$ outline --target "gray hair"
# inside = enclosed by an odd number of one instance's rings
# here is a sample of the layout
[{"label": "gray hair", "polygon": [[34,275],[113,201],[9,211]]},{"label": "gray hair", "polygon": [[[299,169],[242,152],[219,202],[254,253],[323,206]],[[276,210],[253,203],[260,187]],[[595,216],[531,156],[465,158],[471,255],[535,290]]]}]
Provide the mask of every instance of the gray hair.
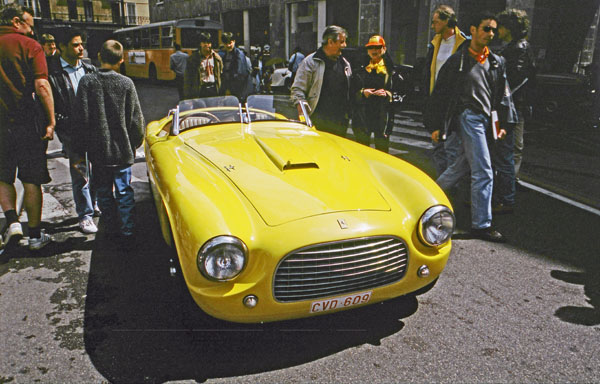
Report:
[{"label": "gray hair", "polygon": [[24,13],[28,13],[32,16],[34,15],[34,11],[31,8],[23,6],[17,3],[12,3],[4,5],[0,5],[0,25],[5,26],[11,25],[13,17],[17,17],[22,20]]},{"label": "gray hair", "polygon": [[340,34],[347,36],[347,31],[343,28],[339,26],[333,25],[329,25],[331,26],[327,26],[322,36],[322,46],[326,45],[329,39],[334,40],[332,41],[337,42]]}]

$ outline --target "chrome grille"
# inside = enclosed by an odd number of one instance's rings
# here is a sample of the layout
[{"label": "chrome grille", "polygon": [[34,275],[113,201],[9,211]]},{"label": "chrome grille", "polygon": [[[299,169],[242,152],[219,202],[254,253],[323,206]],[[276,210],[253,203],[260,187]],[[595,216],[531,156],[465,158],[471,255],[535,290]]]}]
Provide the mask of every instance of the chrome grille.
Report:
[{"label": "chrome grille", "polygon": [[389,236],[374,237],[346,240],[309,246],[295,251],[285,257],[276,270],[274,281],[274,298],[281,302],[291,302],[303,300],[314,299],[354,292],[390,284],[399,280],[404,276],[408,260],[407,247],[400,238]]}]

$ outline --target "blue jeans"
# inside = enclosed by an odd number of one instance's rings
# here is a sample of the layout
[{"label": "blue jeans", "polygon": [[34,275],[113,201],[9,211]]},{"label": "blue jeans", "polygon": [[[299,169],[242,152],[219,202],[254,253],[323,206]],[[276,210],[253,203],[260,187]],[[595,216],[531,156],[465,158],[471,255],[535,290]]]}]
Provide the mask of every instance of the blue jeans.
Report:
[{"label": "blue jeans", "polygon": [[492,219],[491,204],[493,185],[493,175],[490,152],[487,145],[486,132],[491,125],[489,117],[467,109],[459,115],[459,123],[462,145],[455,160],[436,181],[445,191],[453,186],[465,175],[471,170],[471,225],[475,230],[490,227]]},{"label": "blue jeans", "polygon": [[94,204],[96,200],[95,182],[92,186],[92,176],[90,164],[86,156],[77,153],[73,151],[70,138],[63,136],[60,139],[63,144],[65,152],[69,159],[69,167],[72,185],[73,197],[77,214],[80,220],[87,217],[92,219],[94,211]]},{"label": "blue jeans", "polygon": [[500,203],[506,205],[514,205],[515,201],[515,177],[514,154],[514,143],[515,139],[514,132],[514,124],[510,125],[507,124],[506,128],[507,134],[504,138],[495,142],[492,152],[492,162],[495,173],[493,199],[494,203]]},{"label": "blue jeans", "polygon": [[125,236],[129,236],[133,234],[134,226],[134,219],[133,215],[135,206],[134,191],[131,185],[132,170],[131,166],[117,167],[96,166],[94,169],[94,175],[97,188],[99,206],[102,212],[102,220],[110,225],[118,224],[120,233]]},{"label": "blue jeans", "polygon": [[436,171],[438,177],[453,163],[458,156],[461,147],[460,134],[453,132],[451,132],[447,137],[445,141],[437,141],[439,142],[432,141],[433,148],[432,157]]}]

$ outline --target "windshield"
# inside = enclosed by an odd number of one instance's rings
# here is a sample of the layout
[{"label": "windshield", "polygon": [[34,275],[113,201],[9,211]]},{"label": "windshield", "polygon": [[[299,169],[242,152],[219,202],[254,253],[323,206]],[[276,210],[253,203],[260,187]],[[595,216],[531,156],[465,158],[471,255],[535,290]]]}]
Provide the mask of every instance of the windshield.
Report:
[{"label": "windshield", "polygon": [[252,95],[247,98],[246,104],[242,105],[236,97],[230,96],[190,99],[181,101],[173,112],[177,130],[171,133],[176,135],[181,131],[193,128],[215,124],[234,123],[250,123],[258,121],[289,121],[306,123],[305,117],[299,118],[298,109],[293,103],[289,96],[277,95]]},{"label": "windshield", "polygon": [[[265,120],[289,120],[299,122],[299,117],[298,110],[289,96],[277,95],[252,95],[247,98],[247,103],[250,121]],[[259,113],[259,111],[266,112],[268,113]]]}]

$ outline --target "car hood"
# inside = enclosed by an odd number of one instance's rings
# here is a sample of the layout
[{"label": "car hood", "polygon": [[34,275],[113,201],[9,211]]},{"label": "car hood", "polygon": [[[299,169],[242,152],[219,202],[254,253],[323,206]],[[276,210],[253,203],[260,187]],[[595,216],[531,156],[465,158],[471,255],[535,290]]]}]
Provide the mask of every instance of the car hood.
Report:
[{"label": "car hood", "polygon": [[267,224],[273,226],[315,215],[346,211],[368,210],[387,211],[391,208],[380,193],[371,175],[359,161],[337,144],[335,139],[312,130],[305,129],[299,130],[291,125],[287,128],[284,126],[277,129],[263,129],[257,128],[252,132],[230,131],[225,134],[221,131],[218,136],[204,135],[189,136],[184,142],[221,170],[249,200]]}]

